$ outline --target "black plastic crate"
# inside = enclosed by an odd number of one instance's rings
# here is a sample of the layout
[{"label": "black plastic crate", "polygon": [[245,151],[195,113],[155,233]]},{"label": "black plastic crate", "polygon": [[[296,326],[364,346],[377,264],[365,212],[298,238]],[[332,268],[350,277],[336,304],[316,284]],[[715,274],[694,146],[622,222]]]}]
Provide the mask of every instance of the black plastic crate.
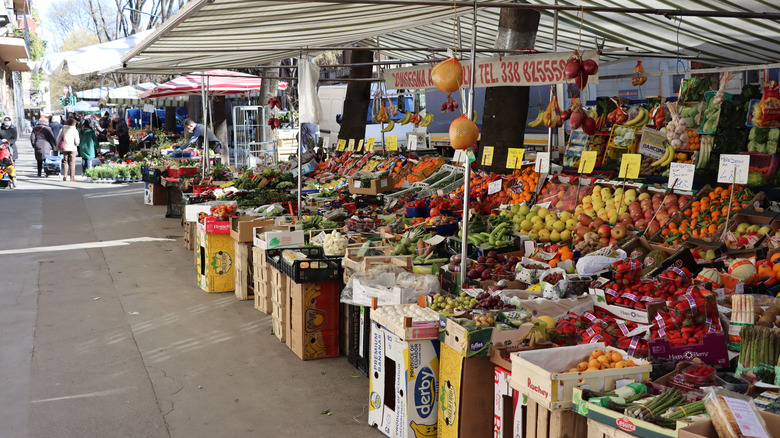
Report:
[{"label": "black plastic crate", "polygon": [[[322,247],[293,247],[295,248],[272,249],[267,250],[267,259],[272,266],[297,283],[308,283],[321,282],[342,281],[343,273],[343,269],[340,258],[334,259],[328,259],[324,254]],[[298,251],[307,256],[308,260],[296,260],[292,263],[288,263],[282,260],[281,254],[284,249]]]},{"label": "black plastic crate", "polygon": [[[503,247],[486,250],[483,250],[471,244],[468,244],[468,257],[474,259],[491,251],[494,251],[498,254],[513,252],[518,250],[517,242],[516,238],[512,238],[509,245]],[[461,238],[456,236],[449,236],[446,241],[446,250],[448,255],[456,255],[461,254],[462,242]]]},{"label": "black plastic crate", "polygon": [[347,357],[349,363],[367,377],[369,373],[370,359],[371,324],[370,317],[370,307],[348,305],[348,335],[349,353]]},{"label": "black plastic crate", "polygon": [[183,215],[184,205],[182,193],[178,186],[167,186],[167,205],[166,218],[181,218]]},{"label": "black plastic crate", "polygon": [[161,178],[161,172],[159,169],[153,168],[149,166],[142,166],[142,181],[149,183],[159,183]]}]

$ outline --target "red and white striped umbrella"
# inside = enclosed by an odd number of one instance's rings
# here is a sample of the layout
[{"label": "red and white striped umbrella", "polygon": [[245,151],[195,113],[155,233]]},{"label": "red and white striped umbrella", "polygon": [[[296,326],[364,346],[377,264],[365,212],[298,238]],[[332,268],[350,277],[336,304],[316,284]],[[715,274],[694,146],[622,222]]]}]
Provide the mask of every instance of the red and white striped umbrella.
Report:
[{"label": "red and white striped umbrella", "polygon": [[201,93],[203,81],[205,81],[206,91],[208,95],[224,95],[239,94],[259,90],[261,86],[261,78],[253,75],[225,70],[211,70],[203,72],[197,72],[179,77],[141,93],[138,97],[145,99],[186,95],[196,95]]}]

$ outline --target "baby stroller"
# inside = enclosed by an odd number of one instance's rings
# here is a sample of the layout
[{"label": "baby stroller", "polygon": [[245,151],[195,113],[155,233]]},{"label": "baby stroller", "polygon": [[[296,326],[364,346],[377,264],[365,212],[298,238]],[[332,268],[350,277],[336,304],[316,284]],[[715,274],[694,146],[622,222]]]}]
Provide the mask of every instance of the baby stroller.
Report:
[{"label": "baby stroller", "polygon": [[45,157],[43,165],[43,170],[47,176],[52,175],[58,175],[61,173],[62,159],[62,155],[52,155]]},{"label": "baby stroller", "polygon": [[16,176],[15,172],[14,165],[9,163],[7,165],[4,159],[3,161],[0,161],[0,188],[7,188],[14,189],[16,186]]}]

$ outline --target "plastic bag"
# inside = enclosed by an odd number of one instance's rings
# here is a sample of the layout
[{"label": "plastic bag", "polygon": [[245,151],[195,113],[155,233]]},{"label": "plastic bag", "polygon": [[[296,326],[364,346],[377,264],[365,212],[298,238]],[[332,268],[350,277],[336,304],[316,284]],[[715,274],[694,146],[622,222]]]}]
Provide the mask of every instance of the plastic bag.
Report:
[{"label": "plastic bag", "polygon": [[[545,271],[540,277],[540,283],[542,290],[543,297],[549,299],[559,298],[563,297],[567,289],[569,282],[566,272],[560,268],[552,268]],[[551,277],[556,274],[560,275],[560,279],[555,282],[551,282]]]},{"label": "plastic bag", "polygon": [[754,107],[753,118],[754,125],[764,128],[780,127],[780,91],[773,81],[766,83],[765,81],[762,98]]},{"label": "plastic bag", "polygon": [[537,284],[542,273],[548,269],[550,269],[550,265],[529,258],[523,257],[520,262],[516,266],[516,280],[529,285]]},{"label": "plastic bag", "polygon": [[703,401],[719,438],[771,438],[771,435],[752,398],[741,394],[723,389],[710,387],[706,389],[708,392]]},{"label": "plastic bag", "polygon": [[625,259],[627,257],[626,252],[618,248],[616,257],[605,256],[598,254],[590,254],[579,259],[576,264],[576,268],[579,275],[591,275],[606,270],[613,262]]}]

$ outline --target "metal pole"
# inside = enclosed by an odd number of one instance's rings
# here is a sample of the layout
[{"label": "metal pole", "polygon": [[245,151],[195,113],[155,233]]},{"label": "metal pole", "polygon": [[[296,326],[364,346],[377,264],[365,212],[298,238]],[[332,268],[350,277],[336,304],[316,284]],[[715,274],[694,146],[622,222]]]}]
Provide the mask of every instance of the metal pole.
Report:
[{"label": "metal pole", "polygon": [[[470,192],[471,164],[467,155],[464,165],[464,185],[463,202],[461,256],[460,273],[461,285],[466,285],[466,276],[468,269],[468,235]],[[477,24],[477,1],[475,0],[473,4],[472,36],[471,41],[471,63],[469,83],[469,96],[467,106],[468,118],[474,120],[474,107],[475,85],[476,75],[475,71],[476,67],[476,46]]]},{"label": "metal pole", "polygon": [[[202,77],[201,82],[202,111],[203,123],[204,129],[206,129],[207,117],[206,96],[207,96],[205,83],[206,77]],[[204,139],[203,168],[202,175],[205,179],[209,166],[208,142]]]},{"label": "metal pole", "polygon": [[[298,167],[297,198],[298,212],[297,216],[299,220],[302,218],[302,152],[303,147],[302,145],[303,141],[302,134],[302,124],[299,119],[298,140],[298,156],[297,163]],[[300,92],[300,84],[301,66],[303,58],[299,58],[297,72],[298,80],[298,100],[299,112],[300,110],[301,99]],[[290,119],[293,120],[292,113],[292,107],[290,113]]]},{"label": "metal pole", "polygon": [[[558,29],[559,15],[559,11],[555,9],[554,16],[553,24],[552,45],[552,50],[554,53],[557,49]],[[553,136],[554,128],[548,128],[548,133],[547,152],[551,154],[552,150],[553,140]],[[553,89],[551,86],[550,95],[550,99],[557,98],[555,93],[553,93]],[[556,0],[554,5],[558,5],[558,0]]]}]

